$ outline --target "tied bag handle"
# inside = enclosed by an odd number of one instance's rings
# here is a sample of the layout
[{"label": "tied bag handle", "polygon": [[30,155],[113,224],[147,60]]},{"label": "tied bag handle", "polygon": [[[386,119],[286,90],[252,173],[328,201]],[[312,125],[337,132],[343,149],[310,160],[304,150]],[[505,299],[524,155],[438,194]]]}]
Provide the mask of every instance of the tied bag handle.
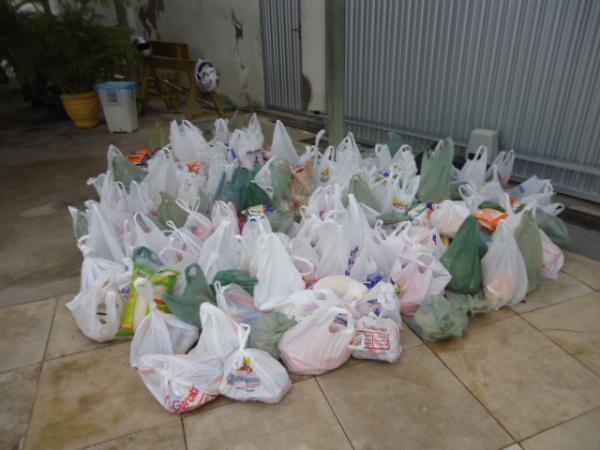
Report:
[{"label": "tied bag handle", "polygon": [[244,362],[244,351],[250,334],[251,328],[249,324],[241,323],[243,324],[239,324],[238,331],[238,349],[236,359],[234,366],[236,370],[242,369]]}]

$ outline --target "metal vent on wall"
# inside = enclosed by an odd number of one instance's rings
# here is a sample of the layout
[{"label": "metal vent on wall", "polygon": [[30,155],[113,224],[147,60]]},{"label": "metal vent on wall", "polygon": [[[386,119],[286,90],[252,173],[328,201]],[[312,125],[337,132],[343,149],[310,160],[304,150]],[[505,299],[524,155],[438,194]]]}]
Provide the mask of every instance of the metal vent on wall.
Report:
[{"label": "metal vent on wall", "polygon": [[558,191],[600,202],[600,0],[451,0],[379,0],[375,2],[347,0],[346,12],[346,118],[349,129],[365,140],[383,141],[387,130],[397,130],[404,134],[410,142],[419,146],[441,137],[450,136],[465,144],[473,128],[499,129],[502,148],[514,148],[518,156],[514,172],[518,179],[534,174],[552,180]]},{"label": "metal vent on wall", "polygon": [[299,0],[260,0],[260,7],[263,36],[263,52],[265,83],[265,102],[268,107],[298,112],[303,111],[300,26],[300,9]]}]

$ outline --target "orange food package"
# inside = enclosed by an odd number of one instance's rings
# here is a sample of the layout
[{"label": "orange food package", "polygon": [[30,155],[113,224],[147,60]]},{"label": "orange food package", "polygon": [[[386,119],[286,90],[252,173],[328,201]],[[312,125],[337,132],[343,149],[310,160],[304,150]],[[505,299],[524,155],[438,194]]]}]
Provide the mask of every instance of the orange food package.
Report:
[{"label": "orange food package", "polygon": [[507,218],[508,218],[508,214],[502,212],[495,209],[488,208],[484,208],[476,212],[474,216],[477,220],[481,226],[491,231],[494,231],[499,223]]}]

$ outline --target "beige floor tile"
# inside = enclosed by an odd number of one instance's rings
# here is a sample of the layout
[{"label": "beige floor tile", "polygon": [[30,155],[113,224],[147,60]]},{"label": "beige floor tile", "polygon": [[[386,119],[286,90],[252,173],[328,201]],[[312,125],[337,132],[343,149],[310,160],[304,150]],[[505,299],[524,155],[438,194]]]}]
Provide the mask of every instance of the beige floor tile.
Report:
[{"label": "beige floor tile", "polygon": [[402,448],[402,443],[410,449],[498,449],[514,441],[426,346],[418,346],[405,351],[396,364],[383,364],[367,363],[341,371],[318,376],[318,381],[355,449],[393,449]]},{"label": "beige floor tile", "polygon": [[24,440],[35,396],[40,367],[39,365],[34,365],[0,374],[0,449],[19,449],[21,444]]},{"label": "beige floor tile", "polygon": [[525,314],[522,316],[563,349],[570,353],[600,376],[600,292],[577,298],[563,303]]},{"label": "beige floor tile", "polygon": [[500,450],[523,450],[521,446],[518,444],[516,443],[502,449]]},{"label": "beige floor tile", "polygon": [[600,408],[550,429],[522,442],[521,445],[526,450],[564,450],[568,449],[585,450],[596,450],[600,449]]},{"label": "beige floor tile", "polygon": [[144,449],[161,450],[186,450],[185,441],[182,424],[178,417],[174,417],[174,421],[158,426],[133,433],[126,436],[86,448],[84,450],[140,450]]},{"label": "beige floor tile", "polygon": [[65,305],[74,298],[75,294],[71,295],[66,295],[58,298],[56,311],[48,343],[48,347],[46,353],[46,359],[51,359],[76,353],[83,351],[104,347],[112,343],[99,343],[92,340],[83,335],[79,329],[71,313]]},{"label": "beige floor tile", "polygon": [[566,274],[561,272],[557,280],[544,280],[541,287],[526,297],[525,302],[510,307],[519,313],[528,312],[546,306],[559,303],[563,301],[591,293],[594,291],[585,284]]},{"label": "beige floor tile", "polygon": [[0,372],[9,370],[40,362],[43,358],[55,307],[56,299],[47,300],[15,306],[0,309]]},{"label": "beige floor tile", "polygon": [[516,316],[490,325],[472,330],[464,338],[435,344],[430,346],[445,363],[516,439],[521,440],[600,405],[600,380],[593,374],[520,317]]},{"label": "beige floor tile", "polygon": [[105,348],[81,353],[45,362],[41,375],[36,399],[26,441],[26,449],[74,449],[100,443],[144,429],[172,421],[174,416],[162,408],[147,390],[136,371],[129,366],[129,343],[122,343]]},{"label": "beige floor tile", "polygon": [[184,421],[188,450],[212,449],[242,449],[246,450],[291,449],[347,449],[351,448],[344,434],[314,378],[293,384],[291,391],[278,404],[274,405],[252,402],[235,402],[215,409],[202,411],[192,416],[185,416]]},{"label": "beige floor tile", "polygon": [[562,270],[572,277],[586,284],[595,290],[600,290],[600,262],[591,259],[571,252],[565,252],[565,263]]},{"label": "beige floor tile", "polygon": [[403,328],[400,332],[400,340],[402,347],[403,351],[407,350],[411,348],[419,345],[423,345],[423,341],[411,330],[407,323],[403,323]]},{"label": "beige floor tile", "polygon": [[488,325],[510,317],[514,316],[515,312],[509,307],[505,306],[497,311],[493,311],[488,313],[482,313],[469,316],[469,328],[466,330],[481,326]]}]

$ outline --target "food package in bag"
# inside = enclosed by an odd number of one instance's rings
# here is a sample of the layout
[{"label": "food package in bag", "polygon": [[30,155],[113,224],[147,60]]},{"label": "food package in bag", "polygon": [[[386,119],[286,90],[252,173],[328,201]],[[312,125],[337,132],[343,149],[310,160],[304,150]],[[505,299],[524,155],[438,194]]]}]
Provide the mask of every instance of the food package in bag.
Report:
[{"label": "food package in bag", "polygon": [[134,337],[131,343],[130,362],[132,367],[137,367],[141,357],[147,354],[165,354],[169,355],[186,353],[198,338],[199,333],[197,328],[182,321],[172,314],[165,313],[159,310],[154,302],[150,302],[151,312],[141,322],[135,333]]},{"label": "food package in bag", "polygon": [[223,286],[218,281],[213,284],[216,294],[216,298],[217,306],[230,317],[239,323],[249,323],[258,318],[259,312],[255,307],[252,295],[236,284],[230,284]]},{"label": "food package in bag", "polygon": [[454,238],[460,227],[464,221],[470,214],[468,209],[463,202],[444,200],[432,211],[430,218],[432,226],[438,230],[440,234],[452,238]]},{"label": "food package in bag", "polygon": [[451,276],[444,266],[431,255],[428,253],[419,253],[413,257],[398,257],[390,273],[391,278],[397,286],[397,292],[400,299],[400,307],[403,314],[412,315],[416,312],[423,300],[429,296],[442,294],[446,286],[451,281]]},{"label": "food package in bag", "polygon": [[481,261],[483,280],[483,288],[485,297],[493,306],[496,310],[506,304],[516,304],[523,300],[526,295],[528,283],[526,266],[515,239],[511,232],[504,224],[500,224],[492,237],[492,242],[486,254]]},{"label": "food package in bag", "polygon": [[557,279],[558,275],[564,264],[564,255],[562,251],[548,236],[544,231],[540,230],[542,239],[543,255],[543,274],[546,279]]},{"label": "food package in bag", "polygon": [[397,323],[392,319],[379,316],[374,313],[364,316],[357,320],[355,335],[352,341],[352,357],[359,359],[381,360],[393,363],[399,359],[402,349],[400,341],[400,329]]},{"label": "food package in bag", "polygon": [[159,403],[167,410],[176,414],[191,411],[203,405],[216,398],[218,394],[218,388],[223,376],[222,363],[217,359],[201,359],[188,355],[171,355],[147,354],[141,358],[138,367],[138,373],[146,386]]},{"label": "food package in bag", "polygon": [[335,275],[322,278],[312,287],[315,291],[331,289],[340,300],[345,304],[349,304],[363,297],[368,292],[368,288],[363,284],[356,280],[348,276],[340,275]]},{"label": "food package in bag", "polygon": [[375,313],[375,315],[394,320],[397,324],[401,324],[400,307],[400,303],[395,291],[394,285],[387,282],[381,281],[360,298],[352,303],[352,314],[356,320],[371,313]]},{"label": "food package in bag", "polygon": [[285,332],[278,344],[282,359],[291,372],[301,374],[318,375],[334,369],[343,364],[351,355],[350,344],[355,332],[355,324],[351,313],[345,308],[331,307],[317,310],[311,315],[304,318],[296,325]]},{"label": "food package in bag", "polygon": [[225,313],[215,306],[209,303],[203,303],[200,307],[200,317],[203,331],[197,344],[188,354],[200,358],[206,358],[217,357],[222,363],[236,349],[238,341],[238,333],[239,325]]},{"label": "food package in bag", "polygon": [[238,350],[227,358],[223,366],[224,375],[218,390],[221,394],[233,399],[243,401],[259,401],[271,404],[278,403],[291,388],[291,383],[286,369],[268,353],[257,349],[247,349],[246,344],[250,331],[250,326],[246,324],[241,324],[238,333]]}]

